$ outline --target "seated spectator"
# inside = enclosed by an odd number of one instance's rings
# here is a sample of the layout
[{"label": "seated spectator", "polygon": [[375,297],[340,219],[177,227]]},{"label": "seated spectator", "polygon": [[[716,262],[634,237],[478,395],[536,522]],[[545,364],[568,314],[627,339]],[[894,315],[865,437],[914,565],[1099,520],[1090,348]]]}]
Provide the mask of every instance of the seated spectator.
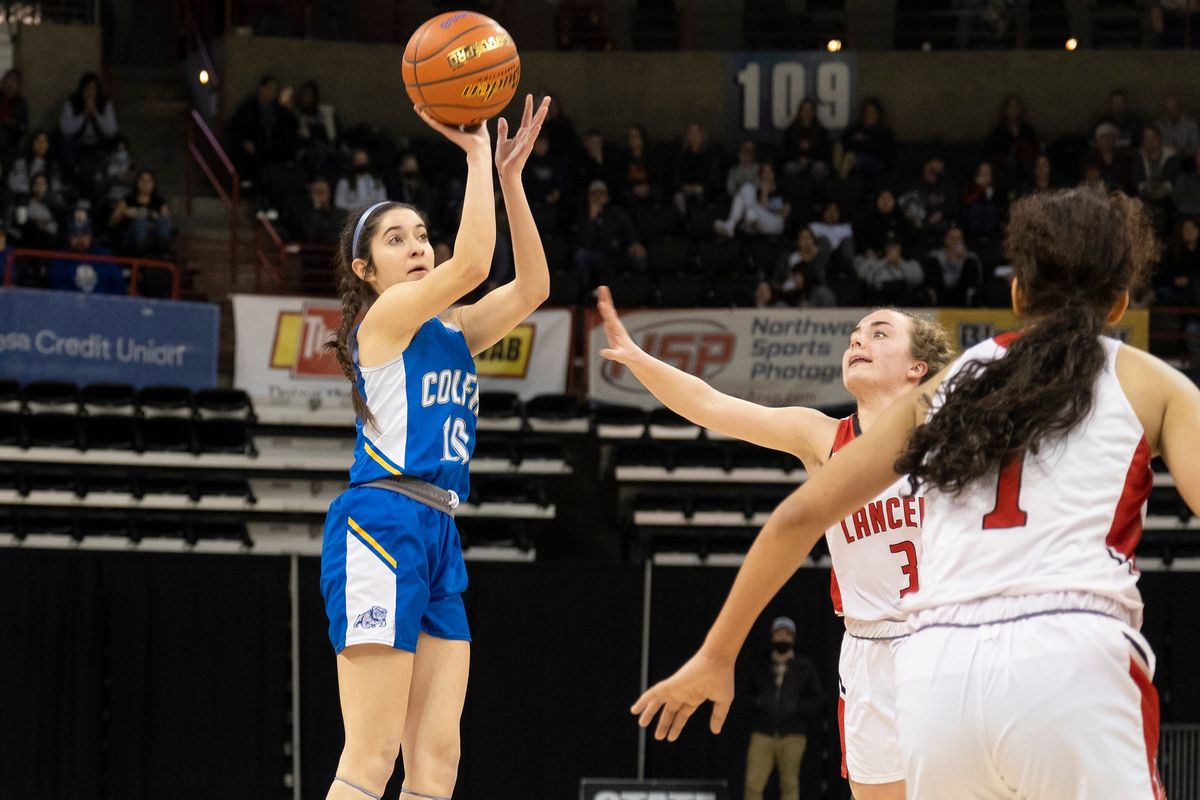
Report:
[{"label": "seated spectator", "polygon": [[20,247],[39,249],[56,249],[60,244],[60,222],[65,216],[65,208],[61,198],[51,191],[50,185],[45,173],[35,173],[30,180],[30,192],[17,198],[14,202],[12,222],[8,226],[9,230],[16,231]]},{"label": "seated spectator", "polygon": [[1142,133],[1142,145],[1133,160],[1132,181],[1137,194],[1151,212],[1159,229],[1165,226],[1173,190],[1173,184],[1180,174],[1180,167],[1173,150],[1164,146],[1157,128],[1147,124]]},{"label": "seated spectator", "polygon": [[1200,217],[1200,149],[1191,158],[1194,169],[1184,172],[1177,177],[1175,181],[1172,194],[1173,204],[1177,213],[1184,216],[1193,217]]},{"label": "seated spectator", "polygon": [[799,300],[807,300],[809,305],[836,305],[836,299],[827,284],[830,254],[827,245],[823,246],[824,240],[818,241],[809,228],[801,228],[797,233],[795,249],[778,263],[763,271],[762,279],[756,293],[756,300],[759,306],[789,303],[789,298],[784,296],[785,291],[800,291],[803,296]]},{"label": "seated spectator", "polygon": [[866,285],[868,290],[868,301],[876,303],[905,305],[910,302],[924,282],[924,273],[921,267],[916,261],[904,256],[902,245],[899,241],[894,239],[886,242],[882,256],[865,255],[858,258],[855,264],[856,272]]},{"label": "seated spectator", "polygon": [[782,149],[781,156],[784,174],[788,176],[806,174],[810,174],[817,178],[821,178],[829,174],[832,157],[832,143],[827,130],[820,123],[817,116],[815,103],[806,98],[799,104],[794,118],[782,135]]},{"label": "seated spectator", "polygon": [[65,170],[69,174],[78,177],[83,194],[90,194],[92,190],[91,181],[95,171],[95,163],[106,155],[109,140],[119,132],[114,104],[102,93],[98,76],[93,73],[86,73],[80,79],[77,89],[63,104],[59,120],[60,152]]},{"label": "seated spectator", "polygon": [[251,185],[256,184],[263,169],[270,164],[284,163],[293,159],[297,150],[297,122],[295,116],[279,103],[280,86],[278,80],[271,74],[260,79],[256,93],[246,98],[236,109],[226,125],[226,139],[230,157],[244,184]]},{"label": "seated spectator", "polygon": [[318,176],[309,185],[309,192],[304,204],[290,209],[285,224],[291,238],[305,244],[336,246],[345,217],[343,212],[334,208],[332,201],[332,191],[329,183],[325,178]]},{"label": "seated spectator", "polygon": [[22,73],[16,69],[8,69],[0,80],[0,149],[6,163],[15,157],[25,137],[28,126],[28,103],[21,93]]},{"label": "seated spectator", "polygon": [[1126,152],[1140,146],[1140,136],[1145,127],[1140,117],[1129,109],[1127,94],[1123,89],[1113,89],[1109,94],[1107,111],[1097,119],[1093,128],[1097,128],[1105,123],[1110,124],[1116,129],[1116,148],[1121,151]]},{"label": "seated spectator", "polygon": [[16,195],[30,193],[30,177],[34,174],[42,174],[47,176],[52,193],[57,194],[62,191],[62,170],[58,161],[51,152],[51,142],[49,134],[45,131],[38,129],[31,133],[26,143],[21,156],[14,162],[8,176],[7,184],[9,191]]},{"label": "seated spectator", "polygon": [[583,191],[595,181],[599,180],[615,188],[620,180],[619,169],[611,150],[599,130],[591,129],[584,135],[583,146],[576,182],[577,191]]},{"label": "seated spectator", "polygon": [[155,175],[150,170],[142,170],[138,172],[134,190],[114,206],[109,219],[109,226],[113,237],[124,254],[139,255],[150,253],[161,253],[169,250],[173,232],[172,217],[168,203],[158,194]]},{"label": "seated spectator", "polygon": [[49,289],[99,294],[126,294],[128,290],[122,268],[117,262],[88,260],[87,255],[109,255],[108,251],[94,245],[91,228],[85,212],[78,212],[68,226],[68,249],[77,256],[51,259],[47,267]]},{"label": "seated spectator", "polygon": [[987,153],[995,171],[1013,183],[1017,183],[1027,178],[1041,149],[1036,133],[1026,119],[1024,106],[1017,95],[1009,94],[1002,104],[998,122],[988,137]]},{"label": "seated spectator", "polygon": [[108,156],[104,164],[102,177],[98,186],[100,199],[116,202],[124,199],[135,187],[137,171],[133,162],[127,139],[120,134],[112,139]]},{"label": "seated spectator", "polygon": [[1177,97],[1170,94],[1164,101],[1164,115],[1155,122],[1165,147],[1172,148],[1180,158],[1189,159],[1200,149],[1200,129],[1195,118],[1183,112]]},{"label": "seated spectator", "polygon": [[854,232],[851,224],[842,221],[841,206],[835,201],[829,201],[824,204],[821,219],[810,223],[809,227],[815,237],[826,241],[832,254],[831,258],[838,260],[847,265],[854,263]]},{"label": "seated spectator", "polygon": [[978,306],[982,301],[983,279],[983,267],[977,255],[967,249],[963,232],[959,227],[953,227],[946,233],[943,246],[931,252],[925,263],[925,284],[929,304],[937,306],[962,307]]},{"label": "seated spectator", "polygon": [[1034,163],[1032,174],[1022,187],[1021,195],[1025,196],[1039,192],[1043,192],[1061,188],[1065,185],[1061,178],[1054,172],[1052,163],[1048,155],[1042,154],[1037,157]]},{"label": "seated spectator", "polygon": [[855,172],[869,179],[889,171],[892,165],[895,151],[895,139],[893,131],[885,124],[882,106],[877,99],[868,97],[861,104],[858,121],[844,131],[839,144],[834,152],[834,167],[843,178]]},{"label": "seated spectator", "polygon": [[782,234],[792,207],[779,192],[773,167],[765,162],[759,166],[757,180],[752,183],[743,183],[734,197],[728,219],[714,221],[714,229],[720,236],[733,237],[738,229],[750,234],[775,235]]},{"label": "seated spectator", "polygon": [[[555,156],[569,163],[574,161],[578,154],[579,142],[574,123],[567,115],[561,98],[557,93],[551,92],[552,99],[538,140],[545,138],[550,144],[550,150]],[[535,98],[535,108],[542,100],[544,96]]]},{"label": "seated spectator", "polygon": [[899,198],[899,203],[919,238],[928,246],[940,242],[957,217],[959,192],[956,184],[945,172],[945,162],[938,154],[932,154],[924,160],[920,179]]},{"label": "seated spectator", "polygon": [[984,161],[978,165],[974,181],[964,192],[962,199],[962,216],[966,230],[973,241],[986,240],[993,240],[999,237],[1005,211],[1003,198],[994,183],[992,166],[989,162]]},{"label": "seated spectator", "polygon": [[670,183],[670,193],[681,215],[686,216],[688,208],[694,204],[703,204],[711,201],[719,190],[718,161],[716,153],[708,141],[704,129],[697,123],[691,123],[687,128],[673,159],[673,168]]},{"label": "seated spectator", "polygon": [[338,181],[335,194],[335,206],[345,212],[387,200],[387,190],[382,180],[374,173],[369,155],[366,150],[360,148],[353,152],[350,171]]},{"label": "seated spectator", "polygon": [[826,240],[816,238],[810,228],[802,228],[797,232],[795,249],[784,259],[783,270],[777,270],[775,283],[781,283],[798,267],[802,267],[811,279],[809,283],[825,284],[829,273],[830,252]]},{"label": "seated spectator", "polygon": [[1194,218],[1187,217],[1178,225],[1175,235],[1165,249],[1161,263],[1155,277],[1155,298],[1160,305],[1168,307],[1200,306],[1200,226]]},{"label": "seated spectator", "polygon": [[836,307],[836,297],[831,289],[818,283],[810,271],[802,264],[797,264],[791,268],[789,275],[778,287],[764,282],[759,285],[755,294],[756,305],[760,307],[773,306],[804,307]]},{"label": "seated spectator", "polygon": [[419,162],[415,154],[407,153],[400,158],[395,179],[387,185],[387,195],[389,199],[409,204],[429,214],[434,206],[433,191],[422,174]]},{"label": "seated spectator", "polygon": [[522,180],[531,205],[559,206],[568,187],[569,176],[565,160],[554,154],[549,138],[539,136],[535,143],[522,175]]},{"label": "seated spectator", "polygon": [[575,235],[576,247],[575,268],[591,287],[606,268],[643,270],[646,265],[646,250],[628,212],[619,206],[610,205],[608,187],[601,181],[595,181],[589,187],[586,207],[577,224]]},{"label": "seated spectator", "polygon": [[321,102],[318,84],[310,79],[302,84],[296,94],[295,102],[292,108],[297,124],[298,158],[310,174],[327,171],[336,163],[337,151],[340,139],[340,123],[332,105]]},{"label": "seated spectator", "polygon": [[725,187],[727,193],[731,198],[736,196],[744,184],[757,184],[760,176],[760,165],[758,160],[756,146],[752,140],[747,139],[740,143],[737,151],[736,162],[727,172]]},{"label": "seated spectator", "polygon": [[884,245],[888,239],[899,239],[906,249],[914,245],[914,231],[907,217],[901,212],[891,189],[883,188],[876,195],[874,206],[860,225],[855,226],[855,238],[858,251],[870,251],[877,255],[883,251]]},{"label": "seated spectator", "polygon": [[1084,161],[1084,171],[1093,166],[1098,170],[1100,179],[1109,189],[1130,192],[1131,184],[1131,164],[1129,156],[1120,150],[1119,145],[1120,132],[1113,123],[1105,122],[1096,127],[1093,149]]},{"label": "seated spectator", "polygon": [[661,183],[660,177],[648,158],[649,145],[644,128],[635,124],[629,127],[625,146],[617,170],[619,176],[618,183],[621,198],[630,207],[652,203],[657,200],[660,195],[659,187]]}]

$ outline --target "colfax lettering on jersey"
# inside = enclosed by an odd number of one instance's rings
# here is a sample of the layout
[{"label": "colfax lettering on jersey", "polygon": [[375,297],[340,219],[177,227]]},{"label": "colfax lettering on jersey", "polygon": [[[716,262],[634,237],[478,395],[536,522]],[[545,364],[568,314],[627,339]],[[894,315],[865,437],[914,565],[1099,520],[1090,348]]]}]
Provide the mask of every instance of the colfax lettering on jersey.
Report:
[{"label": "colfax lettering on jersey", "polygon": [[465,407],[478,417],[479,411],[479,399],[476,374],[459,369],[444,369],[439,372],[431,371],[423,376],[421,384],[422,391],[421,400],[422,407],[431,407],[435,405],[453,404]]},{"label": "colfax lettering on jersey", "polygon": [[877,500],[855,511],[848,519],[853,524],[854,530],[852,534],[846,518],[842,520],[841,525],[846,542],[850,544],[879,533],[902,528],[914,528],[923,527],[925,510],[925,498],[912,496],[904,497],[893,497]]}]

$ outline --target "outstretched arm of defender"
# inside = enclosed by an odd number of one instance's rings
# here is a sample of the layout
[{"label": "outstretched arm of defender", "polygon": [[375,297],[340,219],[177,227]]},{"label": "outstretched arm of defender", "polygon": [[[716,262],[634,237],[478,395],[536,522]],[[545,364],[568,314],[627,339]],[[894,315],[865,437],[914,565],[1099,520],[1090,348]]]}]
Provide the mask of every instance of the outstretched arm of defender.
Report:
[{"label": "outstretched arm of defender", "polygon": [[810,471],[826,461],[835,434],[837,421],[813,409],[796,407],[773,408],[756,404],[719,392],[699,378],[669,365],[649,355],[632,340],[618,316],[609,289],[602,285],[598,291],[598,308],[609,344],[600,354],[629,368],[641,383],[664,405],[695,424],[744,441],[797,455]]}]

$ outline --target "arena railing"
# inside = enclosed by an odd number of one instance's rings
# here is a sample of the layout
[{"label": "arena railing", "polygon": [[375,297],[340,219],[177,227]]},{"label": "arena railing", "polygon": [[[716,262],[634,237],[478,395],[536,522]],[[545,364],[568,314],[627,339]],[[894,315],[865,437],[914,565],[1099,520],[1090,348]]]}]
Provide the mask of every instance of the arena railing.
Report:
[{"label": "arena railing", "polygon": [[287,242],[269,219],[260,218],[255,230],[256,258],[255,292],[267,290],[281,292],[285,294],[308,294],[325,295],[330,294],[335,290],[332,262],[336,249],[329,246],[291,242]]},{"label": "arena railing", "polygon": [[[229,230],[229,280],[234,280],[237,265],[238,235],[240,224],[240,177],[236,168],[201,114],[193,109],[190,114],[187,126],[187,148],[194,164],[198,167],[228,212]],[[192,213],[192,203],[195,190],[192,169],[185,169],[185,205],[188,215]]]},{"label": "arena railing", "polygon": [[75,261],[87,261],[119,264],[128,266],[130,270],[129,285],[129,294],[137,297],[140,278],[144,270],[162,270],[170,275],[170,297],[177,300],[180,296],[181,282],[181,272],[176,264],[162,260],[111,255],[49,250],[17,248],[9,252],[4,263],[3,284],[7,288],[15,285],[15,260],[19,257],[50,259],[67,259]]}]

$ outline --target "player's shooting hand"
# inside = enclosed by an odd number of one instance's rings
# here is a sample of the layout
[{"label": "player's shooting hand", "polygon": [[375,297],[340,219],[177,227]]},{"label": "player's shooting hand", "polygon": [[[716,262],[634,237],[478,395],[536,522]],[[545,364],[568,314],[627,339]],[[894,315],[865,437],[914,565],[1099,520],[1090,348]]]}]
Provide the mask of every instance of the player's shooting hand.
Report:
[{"label": "player's shooting hand", "polygon": [[520,127],[512,137],[508,138],[508,123],[503,117],[497,120],[497,137],[495,151],[495,165],[501,178],[511,177],[520,175],[541,129],[552,99],[548,96],[544,98],[535,113],[533,107],[533,96],[527,93],[525,100]]},{"label": "player's shooting hand", "polygon": [[680,668],[676,673],[647,690],[631,708],[631,713],[638,717],[638,725],[648,727],[658,713],[659,719],[654,735],[656,740],[676,741],[691,715],[707,700],[714,702],[709,728],[715,735],[721,731],[734,696],[734,665],[732,661],[724,661],[701,650]]},{"label": "player's shooting hand", "polygon": [[482,124],[469,127],[451,126],[440,122],[431,117],[423,107],[414,105],[414,109],[423,121],[446,138],[463,149],[468,155],[480,151],[490,154],[490,137],[486,124]]},{"label": "player's shooting hand", "polygon": [[635,344],[618,316],[609,288],[601,285],[597,291],[597,308],[603,321],[603,326],[608,342],[608,347],[600,351],[600,355],[604,358],[624,364],[642,354],[642,350]]}]

